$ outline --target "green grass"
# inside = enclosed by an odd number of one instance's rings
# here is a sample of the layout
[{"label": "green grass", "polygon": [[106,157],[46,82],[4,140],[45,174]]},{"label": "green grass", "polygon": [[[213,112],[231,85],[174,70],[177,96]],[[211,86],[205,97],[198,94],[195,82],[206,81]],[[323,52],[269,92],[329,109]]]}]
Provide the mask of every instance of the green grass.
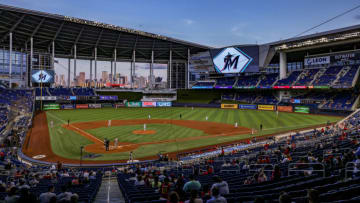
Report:
[{"label": "green grass", "polygon": [[[75,159],[79,159],[79,150],[81,145],[91,144],[90,141],[74,132],[62,128],[60,125],[64,123],[69,119],[71,123],[77,122],[109,120],[146,119],[150,113],[152,119],[178,119],[181,113],[183,120],[192,120],[205,121],[206,115],[213,122],[227,123],[232,125],[236,122],[241,126],[257,129],[262,122],[263,126],[263,134],[279,133],[285,131],[314,126],[315,125],[324,124],[328,121],[333,122],[340,120],[342,118],[338,117],[280,112],[277,119],[276,113],[272,111],[221,109],[196,108],[193,110],[190,108],[123,108],[115,109],[108,108],[104,109],[99,109],[48,111],[47,114],[48,121],[54,121],[54,127],[50,128],[51,145],[54,153],[63,157]],[[202,131],[169,124],[148,124],[146,129],[152,129],[158,132],[153,135],[134,135],[130,132],[137,129],[143,129],[143,125],[136,125],[109,127],[88,130],[88,132],[102,139],[106,137],[112,140],[117,136],[120,142],[130,142],[134,143],[163,140],[206,135]],[[238,135],[229,137],[221,138],[217,137],[190,141],[158,144],[143,146],[134,151],[136,157],[141,157],[154,155],[160,152],[170,152],[237,140],[249,137],[250,135]],[[128,153],[117,153],[115,154],[107,154],[97,158],[94,160],[116,160],[128,158]]]}]

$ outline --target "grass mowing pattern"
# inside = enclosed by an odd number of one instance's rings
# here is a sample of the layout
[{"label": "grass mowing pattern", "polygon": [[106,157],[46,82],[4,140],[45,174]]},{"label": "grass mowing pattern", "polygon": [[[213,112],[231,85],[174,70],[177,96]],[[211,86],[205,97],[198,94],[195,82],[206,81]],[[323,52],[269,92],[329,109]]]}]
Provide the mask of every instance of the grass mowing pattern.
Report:
[{"label": "grass mowing pattern", "polygon": [[[219,109],[197,108],[193,110],[190,108],[120,108],[118,109],[107,108],[103,109],[90,109],[51,111],[47,112],[48,124],[52,120],[54,123],[54,127],[49,126],[52,150],[58,155],[68,158],[75,159],[79,159],[80,146],[92,143],[75,132],[64,129],[59,125],[66,123],[69,118],[71,122],[77,122],[109,120],[147,119],[149,114],[154,119],[179,119],[179,115],[182,114],[182,120],[195,120],[204,121],[207,115],[209,121],[232,124],[238,121],[238,125],[250,128],[258,129],[260,124],[263,124],[263,134],[279,133],[285,131],[308,127],[315,125],[324,124],[328,121],[333,122],[340,120],[341,118],[337,117],[279,112],[278,118],[275,111],[240,110],[230,109]],[[140,139],[135,139],[133,135],[127,134],[135,127],[142,130],[144,126],[124,126],[94,129],[88,132],[103,139],[105,136],[112,140],[120,131],[122,139],[132,142],[143,142],[151,137],[152,141],[160,139],[176,139],[185,137],[200,136],[205,135],[196,130],[178,126],[163,125],[149,124],[147,128],[152,127],[157,128],[158,133],[156,135],[146,135]],[[252,135],[241,135],[237,136],[216,138],[209,138],[205,140],[200,140],[143,146],[134,151],[136,157],[141,157],[154,155],[161,151],[164,152],[170,152],[198,147],[237,140],[249,137]],[[92,160],[116,160],[128,158],[128,153],[119,153],[115,154],[107,154]],[[165,136],[160,132],[166,132]]]}]

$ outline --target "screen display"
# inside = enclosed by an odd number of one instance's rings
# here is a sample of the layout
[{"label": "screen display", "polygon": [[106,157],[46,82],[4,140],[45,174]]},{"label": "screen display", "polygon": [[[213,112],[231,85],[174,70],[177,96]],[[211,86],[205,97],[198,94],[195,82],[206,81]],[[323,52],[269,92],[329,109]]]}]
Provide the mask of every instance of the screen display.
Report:
[{"label": "screen display", "polygon": [[259,72],[259,46],[239,46],[237,47],[230,47],[219,49],[212,49],[210,52],[213,60],[215,71],[222,74],[242,73],[247,72]]},{"label": "screen display", "polygon": [[60,105],[58,104],[44,104],[43,106],[43,110],[56,110],[60,109]]},{"label": "screen display", "polygon": [[295,107],[294,108],[294,112],[301,113],[310,113],[310,108],[305,106],[297,106]]},{"label": "screen display", "polygon": [[54,83],[54,71],[52,70],[45,70],[33,69],[31,73],[31,81],[34,83]]}]

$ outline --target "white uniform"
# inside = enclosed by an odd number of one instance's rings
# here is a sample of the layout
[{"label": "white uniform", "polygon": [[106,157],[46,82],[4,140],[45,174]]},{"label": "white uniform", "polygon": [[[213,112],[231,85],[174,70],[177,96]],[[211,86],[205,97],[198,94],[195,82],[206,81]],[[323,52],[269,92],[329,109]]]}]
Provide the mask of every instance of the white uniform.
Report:
[{"label": "white uniform", "polygon": [[238,123],[236,121],[235,123],[235,128],[239,127],[238,126]]},{"label": "white uniform", "polygon": [[206,116],[206,122],[208,120],[208,116]]},{"label": "white uniform", "polygon": [[111,125],[111,120],[108,120],[108,127],[112,126]]},{"label": "white uniform", "polygon": [[144,124],[144,131],[146,131],[146,124]]},{"label": "white uniform", "polygon": [[151,119],[151,115],[149,113],[148,118],[149,119]]},{"label": "white uniform", "polygon": [[115,148],[118,148],[118,138],[115,138],[114,140],[114,144]]},{"label": "white uniform", "polygon": [[53,121],[50,122],[51,128],[53,128]]}]

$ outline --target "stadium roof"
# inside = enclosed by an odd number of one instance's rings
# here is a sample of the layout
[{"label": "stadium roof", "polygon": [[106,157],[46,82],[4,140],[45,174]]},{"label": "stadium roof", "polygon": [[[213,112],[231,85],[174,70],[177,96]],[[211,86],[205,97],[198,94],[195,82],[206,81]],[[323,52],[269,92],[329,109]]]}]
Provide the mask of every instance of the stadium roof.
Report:
[{"label": "stadium roof", "polygon": [[341,44],[351,42],[360,42],[360,25],[351,26],[332,30],[331,30],[303,36],[295,37],[283,40],[273,42],[266,44],[276,48],[278,50],[286,50],[304,48],[320,46],[330,46],[335,44]]},{"label": "stadium roof", "polygon": [[72,49],[76,43],[77,49],[77,58],[93,58],[94,54],[94,48],[97,47],[97,55],[99,59],[108,60],[113,58],[114,49],[117,48],[117,56],[118,60],[131,60],[132,56],[132,51],[136,50],[136,61],[151,60],[151,51],[154,50],[154,56],[155,60],[169,60],[170,48],[172,51],[172,60],[183,60],[187,58],[187,52],[189,48],[192,54],[210,49],[210,47],[165,36],[122,27],[99,22],[59,15],[9,6],[0,4],[0,46],[9,46],[9,33],[13,32],[13,48],[18,49],[25,48],[25,44],[29,46],[31,36],[34,40],[34,50],[43,51],[48,52],[50,49],[53,40],[55,43],[55,49],[56,57],[71,57]]}]

